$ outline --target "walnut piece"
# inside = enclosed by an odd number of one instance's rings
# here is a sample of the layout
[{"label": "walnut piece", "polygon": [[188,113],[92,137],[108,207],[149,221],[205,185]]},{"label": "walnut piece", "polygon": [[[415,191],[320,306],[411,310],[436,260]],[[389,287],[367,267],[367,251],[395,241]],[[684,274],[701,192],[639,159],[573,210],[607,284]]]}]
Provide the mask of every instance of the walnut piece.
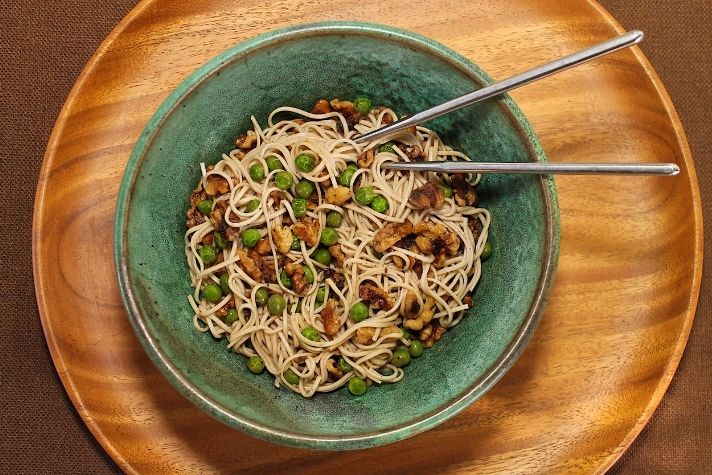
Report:
[{"label": "walnut piece", "polygon": [[355,340],[362,345],[366,345],[372,342],[372,339],[375,333],[375,329],[372,327],[361,327],[356,330],[355,336]]},{"label": "walnut piece", "polygon": [[419,337],[420,340],[423,341],[423,346],[426,348],[431,348],[436,342],[440,340],[442,336],[446,333],[446,329],[437,323],[433,324],[428,326],[429,328],[420,332]]},{"label": "walnut piece", "polygon": [[437,183],[430,181],[425,184],[417,188],[412,192],[408,202],[411,207],[415,209],[436,209],[443,205],[445,199],[443,191]]},{"label": "walnut piece", "polygon": [[319,224],[317,220],[312,218],[303,218],[294,225],[294,232],[297,236],[311,247],[315,246],[319,239]]},{"label": "walnut piece", "polygon": [[356,110],[353,102],[349,101],[342,101],[338,99],[332,99],[330,103],[331,108],[340,113],[346,116],[350,116],[356,114]]},{"label": "walnut piece", "polygon": [[375,154],[373,149],[370,149],[360,154],[357,160],[357,165],[361,168],[366,168],[370,167],[374,160]]},{"label": "walnut piece", "polygon": [[434,315],[433,308],[435,304],[434,298],[428,297],[424,303],[422,309],[418,315],[414,318],[408,318],[404,320],[403,326],[408,329],[413,330],[420,330],[430,323]]},{"label": "walnut piece", "polygon": [[351,197],[351,192],[349,188],[341,186],[335,186],[327,189],[325,193],[325,199],[326,203],[340,206],[347,202]]},{"label": "walnut piece", "polygon": [[319,99],[315,104],[311,110],[312,115],[313,114],[326,114],[332,111],[329,102],[325,99]]},{"label": "walnut piece", "polygon": [[450,231],[444,224],[438,224],[428,221],[421,221],[414,226],[413,231],[415,234],[424,236],[432,241],[436,250],[444,247],[450,256],[456,255],[459,249],[461,243],[459,238],[455,233]]},{"label": "walnut piece", "polygon": [[246,133],[242,134],[237,138],[236,142],[236,146],[241,149],[250,149],[255,146],[257,141],[257,137],[256,133],[252,130],[248,130]]},{"label": "walnut piece", "polygon": [[333,300],[329,300],[326,304],[320,315],[324,328],[325,335],[332,336],[339,332],[341,325],[335,311],[335,305]]},{"label": "walnut piece", "polygon": [[478,202],[478,198],[475,191],[474,187],[468,183],[464,174],[454,173],[451,178],[451,183],[455,197],[455,202],[460,206],[476,206]]},{"label": "walnut piece", "polygon": [[329,247],[328,249],[331,256],[335,258],[337,267],[343,267],[346,256],[343,252],[340,244],[336,244]]},{"label": "walnut piece", "polygon": [[216,196],[221,195],[227,193],[230,189],[228,182],[222,177],[218,175],[207,175],[205,182],[205,191],[207,195],[212,196]]},{"label": "walnut piece", "polygon": [[285,265],[284,269],[287,275],[292,279],[294,292],[300,295],[304,295],[309,286],[304,274],[304,268],[299,264],[295,264],[290,262]]},{"label": "walnut piece", "polygon": [[247,252],[243,249],[238,248],[236,251],[236,254],[239,258],[238,264],[240,265],[247,274],[250,277],[257,282],[262,282],[262,273],[260,269],[252,258],[248,256]]},{"label": "walnut piece", "polygon": [[383,226],[374,236],[372,243],[372,247],[378,252],[383,253],[388,249],[413,231],[413,225],[407,221],[403,223],[389,223]]},{"label": "walnut piece", "polygon": [[277,249],[281,254],[286,255],[290,252],[291,247],[293,239],[293,235],[290,229],[284,227],[277,225],[272,228],[272,236],[274,244]]},{"label": "walnut piece", "polygon": [[404,318],[409,319],[415,318],[419,314],[420,310],[420,306],[417,299],[417,296],[413,290],[408,290],[404,298],[400,313]]},{"label": "walnut piece", "polygon": [[259,255],[264,256],[270,254],[271,250],[271,247],[268,239],[264,238],[263,238],[261,239],[260,239],[255,247],[255,250]]},{"label": "walnut piece", "polygon": [[371,302],[371,307],[377,310],[390,310],[393,305],[387,293],[380,287],[374,284],[366,283],[359,286],[359,296],[360,298]]},{"label": "walnut piece", "polygon": [[189,208],[186,214],[187,218],[186,223],[186,227],[189,229],[205,222],[205,216],[197,210],[198,209],[194,206]]}]

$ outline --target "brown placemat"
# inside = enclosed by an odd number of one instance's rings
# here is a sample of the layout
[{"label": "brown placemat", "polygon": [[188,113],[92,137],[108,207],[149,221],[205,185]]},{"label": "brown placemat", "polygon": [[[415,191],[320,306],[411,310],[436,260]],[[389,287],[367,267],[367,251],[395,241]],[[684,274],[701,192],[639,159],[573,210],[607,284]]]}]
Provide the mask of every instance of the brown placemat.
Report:
[{"label": "brown placemat", "polygon": [[[4,333],[0,341],[0,443],[0,473],[111,473],[119,471],[91,436],[71,404],[55,372],[43,335],[33,291],[30,240],[34,191],[44,151],[57,115],[81,69],[107,34],[137,2],[133,0],[3,0],[0,5],[0,154],[0,188],[2,196],[0,240],[5,246],[0,267],[0,284],[5,298],[0,307]],[[648,35],[642,47],[665,84],[680,115],[691,146],[702,191],[705,221],[711,222],[710,208],[704,205],[712,196],[712,112],[708,104],[712,104],[712,34],[712,0],[646,1],[604,0],[600,1],[625,27],[643,29]],[[712,464],[710,441],[712,434],[712,370],[708,351],[712,345],[712,297],[704,290],[710,288],[712,279],[707,261],[697,316],[681,366],[652,421],[611,472],[616,473],[708,473]],[[709,233],[705,241],[707,249],[712,243]]]}]

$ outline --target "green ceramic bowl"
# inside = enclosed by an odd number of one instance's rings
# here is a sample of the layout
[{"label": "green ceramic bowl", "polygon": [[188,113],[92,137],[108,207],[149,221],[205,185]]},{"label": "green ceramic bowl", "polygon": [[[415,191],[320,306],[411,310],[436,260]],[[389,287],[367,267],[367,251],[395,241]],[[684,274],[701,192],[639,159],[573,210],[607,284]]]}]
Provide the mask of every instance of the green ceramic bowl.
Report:
[{"label": "green ceramic bowl", "polygon": [[[187,197],[200,176],[199,162],[213,163],[232,148],[237,133],[250,127],[249,117],[254,114],[263,124],[268,113],[282,104],[307,108],[318,98],[368,96],[377,104],[387,104],[408,115],[492,82],[486,74],[463,57],[441,45],[412,33],[380,25],[352,23],[320,23],[271,32],[240,44],[215,58],[184,81],[160,107],[143,132],[128,163],[118,199],[115,232],[115,256],[122,296],[133,328],[150,358],[176,388],[199,407],[226,424],[265,440],[299,447],[325,449],[356,449],[394,442],[433,427],[462,410],[486,392],[515,362],[538,324],[552,282],[558,254],[559,236],[558,208],[553,181],[536,176],[486,175],[478,189],[482,204],[492,212],[491,240],[494,256],[485,263],[470,315],[405,370],[405,378],[399,383],[372,387],[364,397],[352,397],[346,389],[308,399],[274,386],[270,374],[255,376],[247,371],[244,357],[227,350],[226,343],[195,331],[187,298],[191,291],[183,248]],[[546,158],[529,124],[512,100],[507,96],[455,112],[429,123],[451,146],[484,161],[542,161]]]}]

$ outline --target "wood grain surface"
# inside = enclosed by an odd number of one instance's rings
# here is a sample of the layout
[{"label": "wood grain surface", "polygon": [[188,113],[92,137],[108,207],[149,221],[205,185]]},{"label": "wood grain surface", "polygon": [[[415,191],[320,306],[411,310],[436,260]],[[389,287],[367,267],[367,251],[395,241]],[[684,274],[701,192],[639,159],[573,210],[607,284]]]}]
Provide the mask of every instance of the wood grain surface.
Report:
[{"label": "wood grain surface", "polygon": [[282,0],[267,4],[250,1],[198,0],[191,2],[145,0],[116,28],[86,67],[66,103],[49,142],[36,197],[33,236],[35,284],[45,334],[58,371],[74,405],[100,443],[125,471],[148,473],[172,471],[235,472],[242,470],[306,472],[319,471],[411,471],[516,473],[521,472],[601,472],[610,467],[643,428],[669,384],[688,338],[699,291],[702,255],[702,224],[699,192],[692,161],[680,123],[658,78],[638,49],[625,51],[528,86],[512,95],[530,119],[551,161],[675,161],[683,168],[678,178],[557,177],[562,219],[562,248],[556,284],[542,323],[521,359],[492,391],[466,411],[433,430],[394,445],[349,453],[318,453],[270,445],[227,428],[195,408],[165,381],[143,352],[126,319],[114,275],[112,241],[114,204],[123,168],[146,121],[170,91],[192,71],[219,52],[258,33],[296,23],[332,19],[385,22],[430,36],[470,58],[497,79],[605,39],[622,30],[596,3],[580,0],[453,2],[443,1],[341,2]]}]

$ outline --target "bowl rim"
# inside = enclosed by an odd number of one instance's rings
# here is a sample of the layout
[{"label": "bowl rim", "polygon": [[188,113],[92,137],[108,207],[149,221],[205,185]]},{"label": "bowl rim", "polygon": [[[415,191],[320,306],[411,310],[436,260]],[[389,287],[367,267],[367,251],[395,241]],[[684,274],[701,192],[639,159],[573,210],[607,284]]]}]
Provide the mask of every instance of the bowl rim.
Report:
[{"label": "bowl rim", "polygon": [[[222,69],[251,54],[281,42],[325,35],[344,34],[373,37],[402,43],[434,56],[448,63],[475,81],[488,84],[494,82],[491,77],[468,59],[451,49],[429,38],[403,29],[381,24],[345,21],[327,21],[301,24],[267,32],[237,44],[214,57],[191,74],[172,91],[150,118],[137,141],[125,168],[117,199],[114,226],[114,258],[121,297],[132,327],[141,345],[153,363],[173,386],[190,401],[218,420],[236,429],[264,440],[294,447],[327,450],[360,449],[396,442],[432,428],[460,412],[487,392],[511,367],[521,354],[539,324],[554,281],[560,246],[560,221],[558,200],[553,177],[540,175],[539,183],[545,211],[544,243],[542,265],[534,296],[524,319],[517,332],[495,362],[467,388],[439,407],[413,420],[387,429],[350,436],[317,436],[272,428],[237,414],[205,394],[184,375],[162,351],[160,344],[150,331],[137,303],[131,283],[127,249],[129,208],[133,191],[142,163],[153,140],[164,122],[184,99],[197,87]],[[539,161],[547,161],[544,151],[530,123],[509,95],[503,94],[498,104],[512,119],[512,125],[516,128],[528,149],[529,154]]]}]

